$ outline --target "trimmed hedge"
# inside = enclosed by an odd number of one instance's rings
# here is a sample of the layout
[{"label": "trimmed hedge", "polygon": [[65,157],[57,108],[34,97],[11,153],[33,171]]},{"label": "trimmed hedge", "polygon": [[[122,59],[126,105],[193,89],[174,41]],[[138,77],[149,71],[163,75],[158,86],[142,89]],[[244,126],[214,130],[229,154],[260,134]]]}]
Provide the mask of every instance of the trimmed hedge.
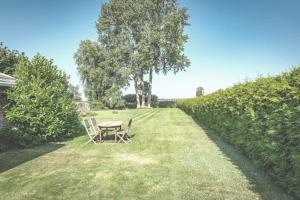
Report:
[{"label": "trimmed hedge", "polygon": [[253,82],[248,82],[236,85],[230,88],[213,93],[202,97],[185,100],[181,100],[176,103],[177,107],[192,115],[194,118],[215,131],[222,137],[244,153],[247,156],[258,166],[265,170],[275,181],[289,192],[300,198],[300,66],[288,72],[274,77],[260,78]]}]

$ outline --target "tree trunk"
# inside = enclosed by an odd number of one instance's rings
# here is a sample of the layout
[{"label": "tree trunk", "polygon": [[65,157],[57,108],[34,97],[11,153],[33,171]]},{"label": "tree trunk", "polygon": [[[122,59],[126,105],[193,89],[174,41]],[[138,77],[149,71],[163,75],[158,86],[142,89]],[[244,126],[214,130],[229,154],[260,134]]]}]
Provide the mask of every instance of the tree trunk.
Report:
[{"label": "tree trunk", "polygon": [[151,68],[149,73],[149,77],[148,90],[148,97],[147,102],[148,100],[147,105],[148,103],[148,108],[151,108],[151,104],[152,92],[152,82],[153,72],[153,68]]},{"label": "tree trunk", "polygon": [[145,98],[144,89],[145,91],[143,76],[142,74],[141,81],[141,94],[142,98],[141,107],[144,108],[145,106]]},{"label": "tree trunk", "polygon": [[140,94],[139,89],[138,80],[134,79],[135,90],[136,94],[136,98],[137,108],[140,108],[140,97],[139,92]]}]

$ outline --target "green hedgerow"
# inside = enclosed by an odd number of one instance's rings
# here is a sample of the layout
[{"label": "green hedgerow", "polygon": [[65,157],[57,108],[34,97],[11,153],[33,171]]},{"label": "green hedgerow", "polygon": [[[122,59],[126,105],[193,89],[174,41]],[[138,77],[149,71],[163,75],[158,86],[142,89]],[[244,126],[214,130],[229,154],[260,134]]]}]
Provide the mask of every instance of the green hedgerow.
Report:
[{"label": "green hedgerow", "polygon": [[15,77],[17,81],[16,86],[11,89],[7,94],[9,103],[6,109],[6,118],[13,126],[14,136],[18,139],[20,144],[24,146],[40,144],[44,142],[61,140],[65,138],[73,136],[77,134],[80,126],[80,121],[76,106],[72,101],[68,92],[68,77],[64,72],[60,70],[53,64],[52,60],[49,60],[38,54],[30,61],[25,59],[18,65],[15,73]]},{"label": "green hedgerow", "polygon": [[300,199],[300,66],[291,71],[275,77],[260,78],[253,82],[250,81],[242,84],[238,84],[230,88],[224,90],[220,90],[212,94],[197,98],[180,101],[177,102],[177,107],[192,115],[198,120],[218,133],[225,139],[239,149],[258,165],[271,175],[279,184],[295,195]]}]

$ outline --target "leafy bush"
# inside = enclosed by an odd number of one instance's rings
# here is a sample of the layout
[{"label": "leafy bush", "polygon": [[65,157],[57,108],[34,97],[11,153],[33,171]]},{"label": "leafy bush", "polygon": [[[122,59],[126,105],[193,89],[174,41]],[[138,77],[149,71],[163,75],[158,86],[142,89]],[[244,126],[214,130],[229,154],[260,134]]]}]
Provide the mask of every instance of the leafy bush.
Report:
[{"label": "leafy bush", "polygon": [[[11,148],[9,147],[16,146],[14,143],[15,143],[16,139],[15,140],[15,136],[11,130],[12,130],[11,127],[10,127],[6,124],[0,128],[0,152],[3,152],[9,149]],[[18,144],[17,146],[19,146]]]},{"label": "leafy bush", "polygon": [[173,101],[159,101],[158,106],[160,108],[174,108],[175,107],[175,103],[177,102]]},{"label": "leafy bush", "polygon": [[122,97],[122,93],[119,88],[112,88],[108,90],[106,96],[102,97],[104,98],[102,99],[105,106],[111,109],[121,109],[125,107],[125,102]]},{"label": "leafy bush", "polygon": [[98,111],[102,109],[103,109],[104,106],[101,101],[97,101],[96,100],[89,102],[89,103],[91,110]]},{"label": "leafy bush", "polygon": [[[121,97],[124,99],[125,103],[125,107],[128,108],[136,108],[137,103],[136,102],[136,95],[134,94],[128,94]],[[157,107],[158,105],[158,97],[156,95],[152,95],[151,98],[151,107]],[[146,95],[145,100],[147,102],[148,95],[147,97]],[[141,99],[140,100],[141,102]]]},{"label": "leafy bush", "polygon": [[242,84],[238,84],[230,88],[224,90],[220,90],[212,94],[197,98],[179,101],[176,103],[177,107],[192,115],[205,125],[213,129],[220,135],[239,149],[276,180],[276,182],[298,197],[300,199],[300,66],[289,72],[276,77],[260,78],[253,82],[247,82]]},{"label": "leafy bush", "polygon": [[15,73],[15,77],[17,80],[17,85],[8,92],[8,99],[9,103],[6,109],[6,118],[14,127],[14,134],[10,136],[17,139],[22,146],[30,146],[39,144],[44,142],[62,140],[62,139],[76,135],[79,131],[80,123],[76,105],[72,101],[68,92],[68,88],[69,84],[67,75],[61,71],[50,61],[38,54],[30,61],[24,59],[18,66]]}]

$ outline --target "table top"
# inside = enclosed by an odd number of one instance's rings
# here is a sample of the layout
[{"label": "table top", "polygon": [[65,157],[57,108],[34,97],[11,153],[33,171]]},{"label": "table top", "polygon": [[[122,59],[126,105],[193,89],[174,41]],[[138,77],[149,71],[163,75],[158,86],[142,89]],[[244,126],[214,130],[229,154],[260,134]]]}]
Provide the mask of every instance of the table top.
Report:
[{"label": "table top", "polygon": [[120,127],[123,123],[123,121],[105,121],[107,122],[103,122],[96,124],[101,128],[109,128]]}]

